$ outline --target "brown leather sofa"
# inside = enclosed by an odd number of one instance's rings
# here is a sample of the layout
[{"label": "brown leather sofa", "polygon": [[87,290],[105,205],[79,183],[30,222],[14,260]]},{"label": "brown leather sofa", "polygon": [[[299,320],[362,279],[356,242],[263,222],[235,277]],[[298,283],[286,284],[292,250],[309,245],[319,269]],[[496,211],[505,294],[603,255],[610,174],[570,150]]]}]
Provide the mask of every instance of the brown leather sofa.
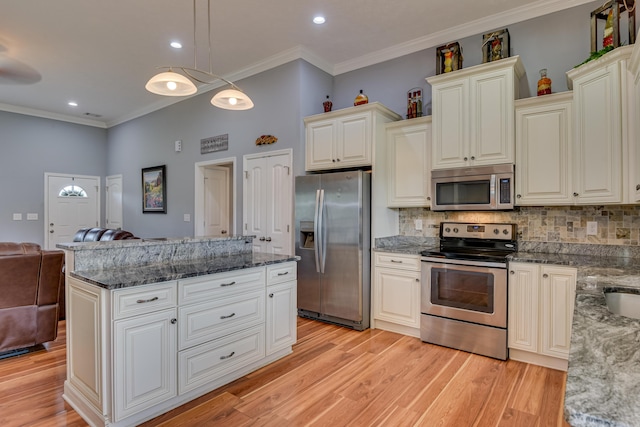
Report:
[{"label": "brown leather sofa", "polygon": [[0,242],[0,353],[30,347],[54,340],[57,336],[57,331],[59,290],[63,281],[64,252],[59,250],[42,250],[38,244],[30,243],[20,243]]},{"label": "brown leather sofa", "polygon": [[107,241],[115,240],[138,239],[132,233],[124,230],[117,229],[95,228],[84,228],[77,231],[73,240],[75,242],[84,242]]}]

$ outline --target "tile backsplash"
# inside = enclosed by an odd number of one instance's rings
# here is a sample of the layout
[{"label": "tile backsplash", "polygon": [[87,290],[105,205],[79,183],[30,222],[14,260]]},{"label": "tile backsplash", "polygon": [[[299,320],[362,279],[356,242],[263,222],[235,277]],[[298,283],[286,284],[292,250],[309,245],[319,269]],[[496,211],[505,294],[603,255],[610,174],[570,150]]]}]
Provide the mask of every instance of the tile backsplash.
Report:
[{"label": "tile backsplash", "polygon": [[[640,206],[631,205],[605,206],[519,207],[513,211],[465,212],[436,212],[423,208],[407,208],[399,210],[400,228],[400,236],[438,237],[439,225],[442,221],[477,222],[498,222],[516,223],[518,227],[518,240],[535,242],[581,243],[589,244],[639,246],[640,234]],[[597,235],[587,235],[587,222],[597,222]],[[415,220],[422,220],[423,229],[419,232],[415,228]]]}]

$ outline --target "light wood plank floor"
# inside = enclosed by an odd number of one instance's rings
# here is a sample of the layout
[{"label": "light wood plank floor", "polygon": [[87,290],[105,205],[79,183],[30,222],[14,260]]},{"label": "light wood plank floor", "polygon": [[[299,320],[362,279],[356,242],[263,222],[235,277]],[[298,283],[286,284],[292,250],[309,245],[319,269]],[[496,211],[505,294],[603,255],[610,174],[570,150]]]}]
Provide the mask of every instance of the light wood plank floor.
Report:
[{"label": "light wood plank floor", "polygon": [[[379,330],[359,332],[336,326],[304,319],[298,319],[298,340],[293,354],[142,425],[146,427],[155,426],[332,426],[567,426],[562,417],[563,399],[566,373],[513,361],[504,362],[424,343],[417,339]],[[21,356],[0,360],[0,425],[4,427],[23,426],[87,426],[76,412],[66,404],[61,397],[65,375],[65,322],[60,322],[58,340],[46,345],[46,349]]]}]

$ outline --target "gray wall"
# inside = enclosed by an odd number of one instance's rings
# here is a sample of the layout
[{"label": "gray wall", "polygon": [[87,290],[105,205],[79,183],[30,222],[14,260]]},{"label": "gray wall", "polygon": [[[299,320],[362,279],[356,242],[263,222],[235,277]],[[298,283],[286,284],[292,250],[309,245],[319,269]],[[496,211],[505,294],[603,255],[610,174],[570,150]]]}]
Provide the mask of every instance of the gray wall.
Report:
[{"label": "gray wall", "polygon": [[[105,176],[107,153],[107,130],[0,111],[0,201],[0,241],[35,242],[44,246],[44,172],[69,174]],[[38,221],[26,221],[26,213],[38,213]],[[13,213],[22,213],[23,217],[22,221],[12,221]],[[104,220],[104,198],[101,203],[102,216]]]},{"label": "gray wall", "polygon": [[[294,153],[294,175],[304,174],[304,117],[322,112],[322,104],[327,94],[331,94],[334,110],[351,106],[361,88],[374,101],[381,102],[402,116],[406,114],[406,92],[415,87],[423,88],[425,112],[430,115],[430,88],[424,78],[435,74],[436,62],[435,47],[334,77],[301,60],[295,61],[236,83],[254,99],[256,107],[248,111],[224,111],[211,106],[209,101],[215,92],[207,93],[106,130],[8,113],[0,113],[1,145],[0,176],[5,184],[0,191],[0,240],[32,241],[42,243],[44,231],[43,221],[44,172],[72,173],[103,176],[122,173],[124,180],[124,228],[142,237],[193,235],[194,187],[195,162],[236,157],[237,203],[235,213],[239,231],[242,223],[242,155],[291,148]],[[567,90],[565,72],[588,57],[590,36],[589,15],[601,2],[594,2],[550,15],[506,26],[510,32],[511,55],[520,55],[527,74],[521,81],[521,98],[535,94],[539,68],[547,68],[555,93]],[[163,164],[167,166],[168,214],[141,214],[141,168]],[[481,34],[457,40],[462,45],[465,68],[481,63]],[[200,139],[229,133],[229,151],[200,155]],[[279,137],[277,144],[256,147],[255,139],[264,133]],[[11,221],[14,212],[39,214],[40,221]],[[183,140],[183,150],[179,153],[174,152],[174,140]],[[192,214],[192,222],[183,222],[184,213]]]}]

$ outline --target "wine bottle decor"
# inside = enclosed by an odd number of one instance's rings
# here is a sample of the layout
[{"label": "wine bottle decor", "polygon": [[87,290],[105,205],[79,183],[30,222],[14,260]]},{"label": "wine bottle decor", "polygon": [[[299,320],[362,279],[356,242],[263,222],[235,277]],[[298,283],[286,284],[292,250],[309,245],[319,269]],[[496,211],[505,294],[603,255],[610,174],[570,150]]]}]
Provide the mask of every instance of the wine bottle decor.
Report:
[{"label": "wine bottle decor", "polygon": [[368,103],[368,99],[367,95],[363,93],[363,90],[360,90],[359,94],[356,97],[354,101],[354,106],[366,104]]}]

